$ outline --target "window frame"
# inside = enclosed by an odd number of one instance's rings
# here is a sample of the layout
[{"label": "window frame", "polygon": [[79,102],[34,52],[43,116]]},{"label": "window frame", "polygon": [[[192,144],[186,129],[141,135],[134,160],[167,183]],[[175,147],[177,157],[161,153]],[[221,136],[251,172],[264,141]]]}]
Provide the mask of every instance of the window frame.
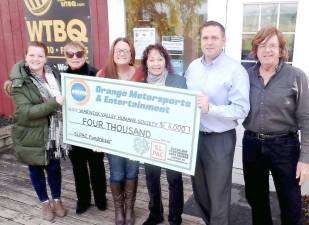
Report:
[{"label": "window frame", "polygon": [[[262,18],[262,7],[266,5],[276,5],[276,27],[278,30],[280,25],[281,9],[282,5],[287,4],[295,4],[296,8],[296,19],[297,17],[298,9],[297,11],[298,2],[296,1],[292,1],[286,2],[282,1],[278,2],[273,1],[271,2],[255,2],[243,3],[243,11],[242,16],[244,20],[244,16],[245,11],[244,10],[245,6],[252,5],[256,5],[260,8],[258,9],[259,13],[258,24],[258,29],[256,30],[260,30],[262,27],[261,28]],[[293,49],[291,61],[286,62],[292,65],[294,54],[295,39],[296,33],[296,22],[295,20],[294,31],[292,32],[282,31],[283,35],[290,35],[292,34],[294,38],[293,43]],[[250,31],[248,32],[242,30],[241,39],[242,39],[242,45],[243,47],[243,36],[246,35],[255,35],[257,32]],[[241,62],[244,63],[254,63],[255,61],[256,60],[252,60],[242,59],[243,52],[243,48],[241,47]],[[244,28],[244,23],[242,23],[242,29]]]}]

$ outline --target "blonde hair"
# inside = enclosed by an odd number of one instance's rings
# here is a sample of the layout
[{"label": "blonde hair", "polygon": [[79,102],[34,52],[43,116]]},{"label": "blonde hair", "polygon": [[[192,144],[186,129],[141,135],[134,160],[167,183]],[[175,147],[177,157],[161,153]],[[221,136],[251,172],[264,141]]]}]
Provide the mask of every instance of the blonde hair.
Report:
[{"label": "blonde hair", "polygon": [[70,48],[80,49],[80,50],[85,52],[86,54],[86,48],[84,44],[82,42],[78,41],[72,41],[68,43],[64,46],[64,54],[66,54],[66,51]]}]

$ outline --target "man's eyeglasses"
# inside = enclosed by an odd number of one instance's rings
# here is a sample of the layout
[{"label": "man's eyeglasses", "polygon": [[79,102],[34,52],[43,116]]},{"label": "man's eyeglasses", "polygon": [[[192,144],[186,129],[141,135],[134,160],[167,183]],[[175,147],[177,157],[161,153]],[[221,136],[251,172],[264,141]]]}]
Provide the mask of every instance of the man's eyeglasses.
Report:
[{"label": "man's eyeglasses", "polygon": [[279,46],[278,44],[260,44],[259,46],[258,44],[258,48],[262,50],[268,49],[273,50],[277,49]]},{"label": "man's eyeglasses", "polygon": [[122,54],[126,55],[130,53],[130,50],[124,49],[115,49],[115,53],[119,55]]},{"label": "man's eyeglasses", "polygon": [[67,56],[65,57],[72,58],[74,57],[74,55],[78,58],[82,58],[84,55],[84,51],[80,51],[74,52],[67,51],[65,55]]}]

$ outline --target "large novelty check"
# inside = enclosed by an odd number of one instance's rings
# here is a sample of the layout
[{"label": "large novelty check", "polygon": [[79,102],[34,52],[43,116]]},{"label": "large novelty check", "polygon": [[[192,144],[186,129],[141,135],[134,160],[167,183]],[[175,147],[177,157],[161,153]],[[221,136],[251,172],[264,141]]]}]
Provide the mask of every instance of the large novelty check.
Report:
[{"label": "large novelty check", "polygon": [[149,84],[118,80],[83,76],[62,73],[62,92],[65,97],[65,103],[63,107],[64,129],[64,142],[75,145],[124,157],[131,159],[190,174],[194,174],[197,150],[199,128],[200,112],[196,104],[196,92],[175,88],[154,86]]}]

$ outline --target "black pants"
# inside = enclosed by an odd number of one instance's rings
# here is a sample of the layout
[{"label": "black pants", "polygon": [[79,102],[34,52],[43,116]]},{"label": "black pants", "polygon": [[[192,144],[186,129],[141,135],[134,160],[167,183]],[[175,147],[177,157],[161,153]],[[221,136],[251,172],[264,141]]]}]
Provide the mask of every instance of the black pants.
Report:
[{"label": "black pants", "polygon": [[[69,156],[73,167],[73,172],[75,180],[75,186],[78,202],[80,204],[86,205],[91,203],[91,188],[92,187],[95,203],[97,206],[102,204],[102,202],[106,200],[106,180],[105,169],[103,160],[104,156],[104,153],[91,151],[92,150],[76,146],[72,146]],[[89,171],[87,170],[89,165]],[[91,187],[90,186],[91,181]]]},{"label": "black pants", "polygon": [[[169,214],[168,219],[171,225],[172,224],[178,225],[182,223],[181,215],[183,211],[184,199],[183,188],[182,173],[171,170],[166,169],[166,174],[169,187]],[[150,214],[154,217],[163,217],[163,209],[161,193],[161,183],[160,185],[161,168],[150,164],[145,164],[146,181],[150,200],[149,205]]]},{"label": "black pants", "polygon": [[282,225],[302,225],[301,206],[301,192],[298,179],[296,179],[296,169],[300,151],[300,146],[297,134],[284,137],[266,140],[261,140],[251,135],[250,131],[246,131],[243,140],[243,164],[246,195],[247,199],[252,209],[252,217],[253,225],[273,225],[271,214],[269,198],[269,172],[272,173],[273,178],[279,201],[281,212],[281,217]]}]

